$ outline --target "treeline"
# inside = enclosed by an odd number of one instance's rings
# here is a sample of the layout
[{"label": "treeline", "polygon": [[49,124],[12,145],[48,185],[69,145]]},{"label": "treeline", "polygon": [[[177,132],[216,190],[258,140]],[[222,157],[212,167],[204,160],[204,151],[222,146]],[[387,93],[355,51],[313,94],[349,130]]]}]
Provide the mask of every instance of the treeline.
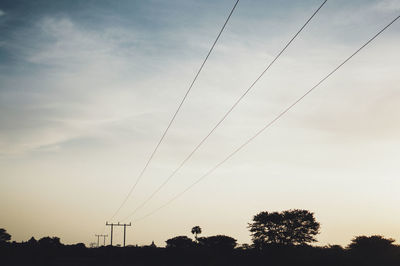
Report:
[{"label": "treeline", "polygon": [[317,265],[342,265],[346,266],[363,265],[369,265],[396,266],[400,265],[400,246],[394,244],[395,240],[376,235],[372,236],[358,236],[352,239],[349,245],[344,247],[338,245],[320,246],[311,246],[310,244],[316,241],[315,236],[319,233],[320,225],[315,219],[314,214],[306,210],[289,210],[281,212],[259,212],[248,225],[252,240],[251,244],[238,245],[237,240],[229,236],[219,235],[204,237],[199,237],[202,233],[200,226],[194,226],[190,232],[194,235],[193,239],[183,235],[167,239],[165,248],[156,247],[153,242],[150,246],[128,246],[123,248],[109,246],[93,248],[88,248],[82,243],[71,245],[63,245],[58,237],[45,237],[38,240],[32,238],[25,242],[11,242],[11,237],[4,229],[0,229],[0,265],[7,265],[124,265],[247,265],[306,265],[310,266]]}]

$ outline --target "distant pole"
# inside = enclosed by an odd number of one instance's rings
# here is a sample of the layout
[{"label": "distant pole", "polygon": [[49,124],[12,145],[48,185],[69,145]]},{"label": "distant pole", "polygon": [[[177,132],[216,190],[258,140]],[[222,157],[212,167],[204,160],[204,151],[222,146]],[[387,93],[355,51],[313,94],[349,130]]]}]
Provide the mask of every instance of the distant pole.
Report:
[{"label": "distant pole", "polygon": [[99,247],[99,239],[101,235],[95,235],[97,238],[97,247]]},{"label": "distant pole", "polygon": [[103,246],[105,246],[105,238],[109,236],[107,235],[102,235],[103,237],[104,242],[103,240]]},{"label": "distant pole", "polygon": [[113,227],[116,226],[123,226],[124,228],[124,238],[123,245],[125,248],[126,242],[126,226],[131,226],[131,223],[127,224],[120,224],[120,222],[116,223],[110,223],[106,222],[107,227],[108,226],[111,226],[111,232],[110,236],[111,234],[110,240],[111,238],[111,245],[112,247],[113,233]]},{"label": "distant pole", "polygon": [[123,245],[125,248],[126,240],[126,226],[131,226],[131,223],[127,224],[124,224],[124,240]]},{"label": "distant pole", "polygon": [[126,224],[124,224],[124,236],[123,247],[125,247],[126,239]]},{"label": "distant pole", "polygon": [[109,235],[102,235],[104,234],[96,235],[98,234],[94,235],[97,237],[97,247],[99,247],[99,238],[102,237],[103,237],[103,244],[105,247],[105,238]]},{"label": "distant pole", "polygon": [[110,243],[111,247],[113,244],[113,226],[117,224],[115,224],[106,222],[106,226],[111,226]]}]

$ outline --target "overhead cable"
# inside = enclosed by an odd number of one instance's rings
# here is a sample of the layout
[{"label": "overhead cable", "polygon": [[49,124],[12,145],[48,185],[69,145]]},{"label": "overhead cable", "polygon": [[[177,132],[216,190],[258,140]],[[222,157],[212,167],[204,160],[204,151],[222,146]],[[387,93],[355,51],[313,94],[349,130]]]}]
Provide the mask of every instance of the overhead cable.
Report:
[{"label": "overhead cable", "polygon": [[127,216],[129,217],[133,216],[137,211],[143,207],[161,190],[190,159],[212,134],[229,115],[234,109],[250,91],[271,67],[290,45],[295,39],[309,23],[313,18],[325,4],[328,0],[325,0],[314,12],[289,41],[267,66],[244,92],[234,103],[222,117],[214,126],[208,133],[197,145],[189,154],[180,164],[165,180],[152,194],[131,213]]},{"label": "overhead cable", "polygon": [[170,128],[180,110],[186,99],[191,90],[200,74],[206,63],[216,44],[225,28],[233,13],[239,1],[240,0],[236,0],[236,1],[228,16],[218,34],[210,49],[207,54],[190,85],[187,90],[179,104],[171,119],[169,123],[147,161],[144,167],[141,171],[132,187],[118,208],[109,220],[113,220],[114,218],[125,204],[132,194],[139,182],[142,178],[149,165]]},{"label": "overhead cable", "polygon": [[183,195],[201,181],[208,176],[242,149],[246,146],[267,129],[271,126],[308,95],[318,87],[338,70],[365,47],[369,44],[382,33],[388,28],[396,21],[400,18],[400,15],[399,15],[377,33],[335,68],[325,76],[310,89],[307,91],[300,97],[286,108],[273,119],[242,144],[221,161],[201,176],[193,183],[185,189],[176,195],[164,204],[146,215],[134,221],[139,221],[144,219],[152,215],[160,210],[164,208]]}]

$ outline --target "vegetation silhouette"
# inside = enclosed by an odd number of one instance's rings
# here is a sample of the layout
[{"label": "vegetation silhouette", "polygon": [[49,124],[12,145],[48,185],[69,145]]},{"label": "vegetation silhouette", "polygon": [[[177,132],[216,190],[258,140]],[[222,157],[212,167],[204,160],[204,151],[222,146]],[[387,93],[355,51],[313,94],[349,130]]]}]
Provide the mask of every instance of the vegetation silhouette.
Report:
[{"label": "vegetation silhouette", "polygon": [[191,248],[195,246],[195,242],[191,239],[186,236],[178,236],[167,240],[166,243],[166,248],[173,248],[186,249]]},{"label": "vegetation silhouette", "polygon": [[361,262],[365,265],[393,265],[390,263],[397,260],[397,265],[400,265],[400,247],[393,244],[396,241],[393,239],[387,239],[379,235],[374,235],[372,236],[360,236],[353,238],[350,244],[348,245],[348,249],[352,257],[352,260]]},{"label": "vegetation silhouette", "polygon": [[202,231],[200,227],[201,226],[194,226],[191,231],[191,233],[195,235],[195,239],[197,240],[197,236],[199,233],[200,235]]},{"label": "vegetation silhouette", "polygon": [[56,248],[61,247],[61,245],[60,238],[56,237],[42,237],[38,242],[38,243],[41,247],[48,248]]},{"label": "vegetation silhouette", "polygon": [[253,217],[253,222],[249,223],[249,227],[254,245],[256,248],[264,248],[267,244],[282,245],[302,245],[316,241],[315,237],[319,232],[320,224],[314,219],[314,214],[306,210],[293,209],[295,210],[288,210],[281,212],[272,212],[270,213],[266,211],[259,213]]},{"label": "vegetation silhouette", "polygon": [[281,212],[262,212],[255,215],[249,227],[253,243],[238,245],[236,239],[223,235],[200,237],[195,236],[197,242],[186,236],[177,236],[166,240],[166,247],[156,247],[155,243],[145,246],[129,246],[125,247],[107,246],[88,248],[82,243],[71,245],[64,245],[58,237],[44,237],[37,240],[33,237],[25,242],[10,242],[12,236],[4,229],[0,229],[0,264],[7,266],[34,266],[45,266],[116,265],[120,266],[137,265],[197,266],[212,265],[242,266],[246,265],[313,266],[396,266],[400,265],[400,246],[394,244],[395,240],[378,235],[354,237],[348,246],[344,247],[339,245],[313,246],[309,244],[314,242],[320,226],[315,220],[313,213],[305,210],[288,210]]},{"label": "vegetation silhouette", "polygon": [[11,235],[6,232],[8,231],[4,230],[6,229],[0,228],[0,244],[3,243],[5,243],[11,240]]},{"label": "vegetation silhouette", "polygon": [[237,240],[231,237],[223,235],[215,235],[217,236],[203,237],[198,238],[199,246],[206,248],[220,250],[231,250],[235,248],[237,244]]},{"label": "vegetation silhouette", "polygon": [[353,239],[348,247],[351,251],[356,252],[360,251],[364,252],[365,251],[378,252],[388,250],[395,246],[392,244],[396,241],[393,239],[386,239],[381,236],[377,235],[375,235],[368,237],[364,236],[360,236],[356,237]]}]

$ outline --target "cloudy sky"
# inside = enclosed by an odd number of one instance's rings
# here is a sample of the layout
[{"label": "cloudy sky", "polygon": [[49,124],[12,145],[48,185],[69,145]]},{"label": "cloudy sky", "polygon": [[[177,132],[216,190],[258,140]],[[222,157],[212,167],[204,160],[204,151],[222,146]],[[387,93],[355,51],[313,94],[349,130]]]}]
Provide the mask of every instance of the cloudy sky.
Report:
[{"label": "cloudy sky", "polygon": [[[164,1],[6,1],[0,3],[0,227],[5,227],[16,241],[24,241],[31,237],[60,236],[63,243],[94,242],[94,234],[109,233],[104,225],[123,201],[154,148],[234,4],[233,0],[209,1],[180,0]],[[330,0],[270,70],[176,176],[146,205],[126,221],[134,224],[128,231],[128,244],[164,244],[165,239],[178,235],[190,235],[191,226],[200,225],[204,235],[224,234],[234,237],[241,243],[250,243],[247,224],[257,212],[300,208],[312,211],[322,226],[318,244],[347,244],[356,235],[381,234],[399,241],[400,171],[400,74],[400,25],[398,21],[274,125],[211,175],[171,204],[143,220],[135,221],[162,205],[211,168],[304,93],[400,13],[400,0]],[[147,198],[171,173],[255,79],[322,2],[317,0],[295,1],[241,0],[206,65],[151,164],[132,195],[113,221],[121,221]],[[121,241],[121,230],[116,231],[116,244]]]}]

